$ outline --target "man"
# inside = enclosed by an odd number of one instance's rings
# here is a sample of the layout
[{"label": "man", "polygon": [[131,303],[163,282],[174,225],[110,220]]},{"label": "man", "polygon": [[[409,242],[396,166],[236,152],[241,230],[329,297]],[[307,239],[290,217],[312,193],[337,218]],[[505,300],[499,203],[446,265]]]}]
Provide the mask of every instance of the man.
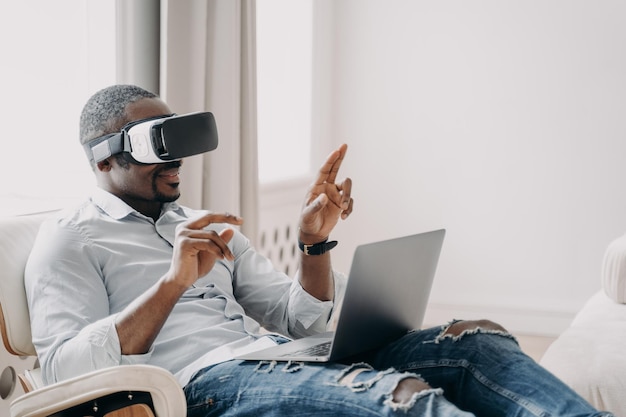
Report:
[{"label": "man", "polygon": [[[178,205],[181,160],[142,164],[126,149],[104,152],[92,145],[118,133],[129,123],[171,116],[172,111],[159,97],[135,86],[119,85],[100,90],[87,102],[81,116],[81,142],[86,145],[99,186],[89,200],[43,225],[26,268],[26,286],[32,321],[32,331],[46,384],[99,368],[134,363],[148,363],[166,368],[178,377],[187,397],[189,416],[230,415],[305,415],[354,416],[373,415],[450,416],[611,415],[597,411],[519,350],[516,341],[497,324],[487,321],[456,321],[438,328],[412,332],[387,346],[342,363],[318,364],[233,361],[234,354],[284,340],[281,336],[262,333],[261,328],[294,338],[325,331],[336,299],[342,291],[345,277],[332,270],[329,251],[316,255],[302,254],[299,271],[293,280],[273,269],[269,261],[257,253],[236,227],[244,221],[235,215],[194,210]],[[299,226],[299,240],[306,245],[324,245],[339,220],[347,218],[352,212],[351,180],[336,181],[347,148],[345,144],[329,155],[306,195]]]}]

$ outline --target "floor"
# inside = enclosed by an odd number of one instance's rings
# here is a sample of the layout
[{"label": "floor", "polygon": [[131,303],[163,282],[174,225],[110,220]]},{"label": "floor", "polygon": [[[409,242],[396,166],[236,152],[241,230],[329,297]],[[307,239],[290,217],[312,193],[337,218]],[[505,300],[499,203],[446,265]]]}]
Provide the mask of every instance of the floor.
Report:
[{"label": "floor", "polygon": [[534,359],[539,362],[545,351],[549,346],[555,339],[555,337],[550,337],[534,335],[520,334],[515,335],[523,351]]}]

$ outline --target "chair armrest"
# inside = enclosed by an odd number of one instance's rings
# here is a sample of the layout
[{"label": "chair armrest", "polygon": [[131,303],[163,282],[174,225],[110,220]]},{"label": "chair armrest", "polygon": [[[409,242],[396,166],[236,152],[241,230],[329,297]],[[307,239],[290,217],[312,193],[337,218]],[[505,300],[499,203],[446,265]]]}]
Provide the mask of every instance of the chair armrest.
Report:
[{"label": "chair armrest", "polygon": [[[104,408],[106,399],[119,394],[127,397],[129,393],[136,393],[138,399],[143,392],[150,394],[156,417],[186,416],[186,400],[183,392],[178,382],[171,373],[164,369],[150,365],[123,365],[96,371],[38,389],[15,399],[10,406],[11,417],[43,417],[99,399],[98,405]],[[134,402],[129,402],[126,406],[131,406]]]}]

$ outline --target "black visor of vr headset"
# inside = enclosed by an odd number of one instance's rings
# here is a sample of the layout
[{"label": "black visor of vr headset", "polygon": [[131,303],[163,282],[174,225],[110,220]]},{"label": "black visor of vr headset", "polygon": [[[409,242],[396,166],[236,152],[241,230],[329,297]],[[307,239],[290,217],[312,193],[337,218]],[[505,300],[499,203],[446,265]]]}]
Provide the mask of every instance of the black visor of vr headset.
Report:
[{"label": "black visor of vr headset", "polygon": [[123,127],[120,132],[102,136],[83,145],[85,151],[89,160],[98,163],[113,155],[124,152],[130,155],[135,162],[145,164],[164,163],[211,151],[217,148],[218,143],[217,128],[213,114],[209,112],[201,112],[182,115],[169,115],[153,117],[132,122]]}]

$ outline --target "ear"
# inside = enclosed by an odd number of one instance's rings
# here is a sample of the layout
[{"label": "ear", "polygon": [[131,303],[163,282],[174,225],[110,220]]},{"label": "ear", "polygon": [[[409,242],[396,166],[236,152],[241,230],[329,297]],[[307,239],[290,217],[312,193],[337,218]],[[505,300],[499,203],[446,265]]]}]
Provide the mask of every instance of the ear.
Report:
[{"label": "ear", "polygon": [[111,164],[109,158],[106,159],[97,163],[96,165],[98,170],[102,172],[106,172],[111,170]]}]

